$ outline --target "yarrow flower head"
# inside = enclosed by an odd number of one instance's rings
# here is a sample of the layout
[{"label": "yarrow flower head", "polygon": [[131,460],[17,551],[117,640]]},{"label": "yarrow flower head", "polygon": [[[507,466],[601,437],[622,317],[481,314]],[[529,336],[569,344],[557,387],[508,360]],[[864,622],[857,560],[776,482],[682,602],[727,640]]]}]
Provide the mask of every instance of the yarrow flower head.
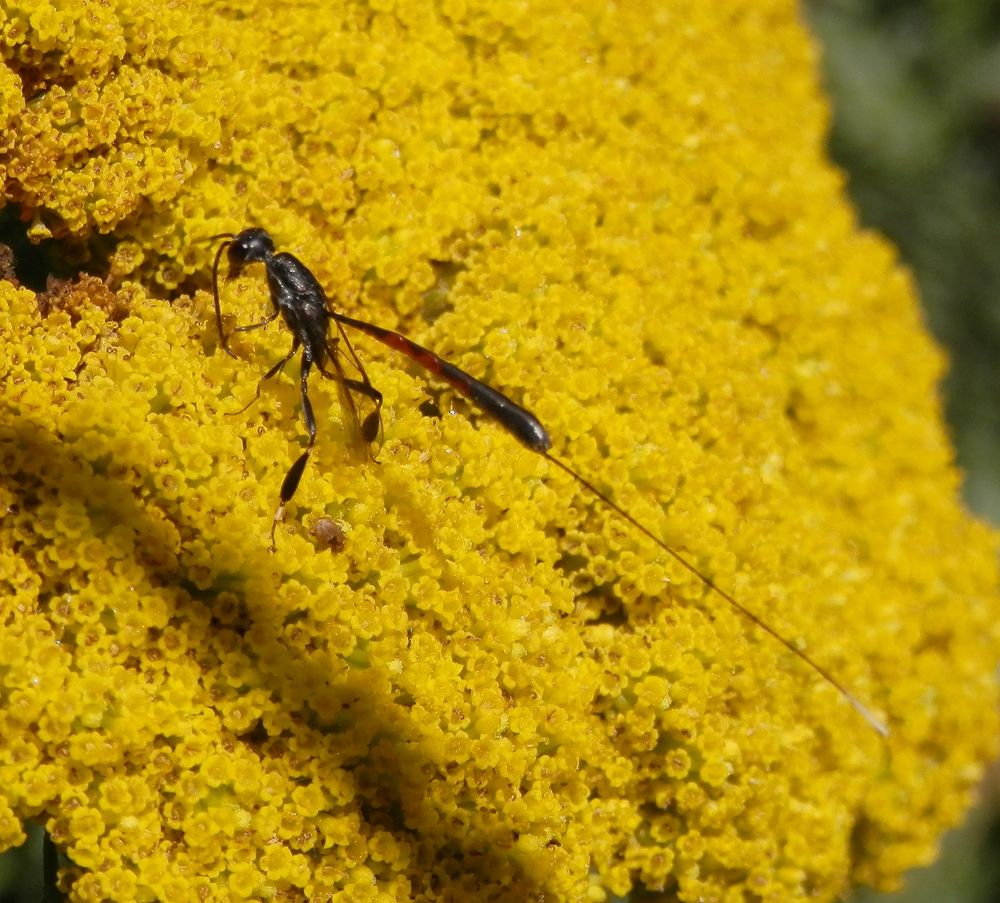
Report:
[{"label": "yarrow flower head", "polygon": [[[859,230],[822,148],[828,108],[816,89],[814,53],[790,0],[631,4],[459,0],[305,4],[22,0],[0,10],[0,164],[7,206],[78,271],[34,290],[6,271],[0,299],[0,848],[19,845],[26,821],[40,823],[69,860],[59,879],[72,900],[595,900],[645,887],[684,900],[834,900],[852,881],[892,888],[905,869],[930,860],[941,831],[958,820],[997,741],[997,537],[963,511],[935,390],[944,362],[924,331],[910,280],[884,242]],[[311,381],[320,438],[271,555],[266,540],[282,476],[305,445],[297,379],[276,376],[249,407],[260,377],[290,346],[280,323],[232,338],[238,362],[221,353],[210,289],[212,236],[259,224],[312,268],[338,308],[408,333],[534,410],[565,459],[879,711],[893,730],[884,742],[813,672],[557,470],[408,366],[357,339],[371,381],[383,394],[384,441],[378,465],[350,461],[332,382]],[[222,289],[226,328],[258,322],[270,306],[261,273],[251,268]]]}]

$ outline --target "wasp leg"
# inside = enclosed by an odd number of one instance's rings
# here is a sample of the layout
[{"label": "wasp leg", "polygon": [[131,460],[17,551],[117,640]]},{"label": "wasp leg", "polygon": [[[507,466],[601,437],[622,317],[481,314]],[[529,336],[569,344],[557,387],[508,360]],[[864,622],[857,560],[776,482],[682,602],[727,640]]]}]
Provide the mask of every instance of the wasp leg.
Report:
[{"label": "wasp leg", "polygon": [[275,534],[278,523],[283,520],[285,507],[295,494],[316,439],[316,425],[311,403],[308,396],[308,377],[313,361],[308,349],[303,352],[300,381],[303,416],[309,436],[309,441],[307,447],[291,466],[282,484],[279,505],[275,513],[270,534],[270,552],[276,551]]},{"label": "wasp leg", "polygon": [[239,410],[226,413],[230,416],[235,416],[243,413],[260,398],[263,384],[281,371],[286,363],[293,357],[300,345],[299,339],[295,339],[288,354],[269,369],[258,382],[254,397],[245,405]]},{"label": "wasp leg", "polygon": [[236,327],[227,334],[223,332],[221,311],[218,306],[218,298],[216,289],[216,300],[217,322],[221,345],[223,349],[230,357],[237,358],[228,345],[229,339],[234,333],[249,332],[263,327],[269,324],[278,316],[277,312],[256,323]]},{"label": "wasp leg", "polygon": [[361,432],[363,440],[370,445],[377,440],[382,430],[381,411],[383,397],[381,392],[373,387],[370,383],[346,378],[345,383],[349,388],[369,397],[375,403],[375,408],[365,419],[361,425]]},{"label": "wasp leg", "polygon": [[267,325],[273,321],[278,315],[277,311],[261,321],[251,324],[235,327],[229,332],[230,337],[234,333],[252,331]]},{"label": "wasp leg", "polygon": [[[322,362],[318,362],[317,366],[324,377],[334,381],[341,380],[343,385],[350,389],[373,400],[375,408],[365,419],[361,424],[361,436],[364,442],[370,445],[377,440],[382,431],[381,409],[383,401],[383,394],[374,387],[368,379],[367,374],[362,370],[364,378],[360,380],[337,376],[326,369]],[[328,346],[328,352],[333,353]]]}]

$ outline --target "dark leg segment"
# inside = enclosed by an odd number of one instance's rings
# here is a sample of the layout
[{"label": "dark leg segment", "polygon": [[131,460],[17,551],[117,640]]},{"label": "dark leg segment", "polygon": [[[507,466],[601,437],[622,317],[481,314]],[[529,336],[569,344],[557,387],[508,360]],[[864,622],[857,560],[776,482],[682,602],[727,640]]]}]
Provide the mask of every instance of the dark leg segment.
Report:
[{"label": "dark leg segment", "polygon": [[259,381],[257,387],[255,395],[246,405],[237,411],[233,412],[228,412],[228,416],[234,416],[244,412],[260,398],[263,384],[281,371],[286,363],[290,360],[300,346],[299,340],[295,339],[291,348],[288,354],[269,369]]},{"label": "dark leg segment", "polygon": [[363,440],[369,444],[375,442],[380,435],[382,422],[380,413],[383,399],[382,393],[373,387],[370,383],[352,379],[344,379],[345,386],[371,398],[375,405],[375,410],[370,413],[361,424],[361,432]]},{"label": "dark leg segment", "polygon": [[234,327],[230,334],[241,332],[249,332],[263,327],[272,322],[278,315],[277,311],[259,322],[242,326]]},{"label": "dark leg segment", "polygon": [[[383,401],[383,394],[373,386],[349,343],[347,345],[356,362],[363,376],[361,380],[349,378],[343,375],[339,364],[337,364],[337,372],[332,373],[327,370],[323,362],[318,362],[317,366],[324,377],[333,381],[340,383],[348,389],[353,390],[373,401],[375,410],[368,414],[360,425],[361,440],[370,445],[378,439],[382,431],[381,409]],[[336,344],[329,344],[327,348],[329,359],[336,363]]]},{"label": "dark leg segment", "polygon": [[312,406],[308,396],[308,377],[313,361],[308,350],[303,351],[300,381],[303,416],[309,436],[309,441],[306,448],[293,464],[287,473],[281,486],[280,502],[273,519],[270,537],[270,552],[276,551],[275,534],[277,524],[283,520],[285,507],[294,495],[297,489],[316,439],[316,426]]}]

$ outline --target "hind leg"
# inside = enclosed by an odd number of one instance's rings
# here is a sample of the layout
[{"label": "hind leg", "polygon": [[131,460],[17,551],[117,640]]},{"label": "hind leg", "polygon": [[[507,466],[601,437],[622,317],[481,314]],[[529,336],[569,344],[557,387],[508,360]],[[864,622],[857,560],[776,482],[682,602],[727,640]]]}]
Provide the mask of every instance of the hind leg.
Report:
[{"label": "hind leg", "polygon": [[282,484],[279,505],[275,513],[270,534],[270,552],[276,551],[275,534],[278,523],[283,520],[285,508],[296,492],[316,439],[316,425],[311,403],[308,396],[308,378],[313,362],[311,355],[307,350],[303,352],[300,380],[303,416],[310,439],[306,448],[295,461],[287,473]]}]

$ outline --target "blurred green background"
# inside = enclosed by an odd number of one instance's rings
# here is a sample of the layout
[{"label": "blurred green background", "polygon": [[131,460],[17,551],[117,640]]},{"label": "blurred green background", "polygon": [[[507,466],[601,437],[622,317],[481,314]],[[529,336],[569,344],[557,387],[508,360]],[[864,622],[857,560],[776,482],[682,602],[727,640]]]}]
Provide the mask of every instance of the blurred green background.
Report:
[{"label": "blurred green background", "polygon": [[[917,277],[931,331],[948,350],[952,368],[942,393],[960,465],[965,472],[965,499],[971,510],[1000,525],[1000,235],[1000,1],[980,0],[807,0],[803,9],[822,47],[824,81],[835,108],[830,154],[849,174],[850,190],[864,224],[889,236]],[[1000,773],[995,768],[982,788],[980,804],[962,827],[945,837],[940,858],[933,867],[912,871],[901,893],[883,896],[859,890],[851,903],[994,903],[1000,899]]]},{"label": "blurred green background", "polygon": [[[966,473],[965,496],[970,509],[1000,524],[1000,317],[1000,78],[1000,0],[806,0],[803,11],[823,47],[825,83],[835,109],[830,153],[850,175],[850,189],[864,224],[889,236],[917,277],[933,334],[949,349],[952,368],[943,392],[960,465]],[[1000,899],[1000,773],[984,784],[981,803],[962,828],[945,837],[941,857],[933,867],[912,872],[902,893],[890,896],[858,891],[851,903],[992,903]],[[0,857],[0,903],[36,903],[42,899],[42,840],[36,831],[27,845]]]}]

